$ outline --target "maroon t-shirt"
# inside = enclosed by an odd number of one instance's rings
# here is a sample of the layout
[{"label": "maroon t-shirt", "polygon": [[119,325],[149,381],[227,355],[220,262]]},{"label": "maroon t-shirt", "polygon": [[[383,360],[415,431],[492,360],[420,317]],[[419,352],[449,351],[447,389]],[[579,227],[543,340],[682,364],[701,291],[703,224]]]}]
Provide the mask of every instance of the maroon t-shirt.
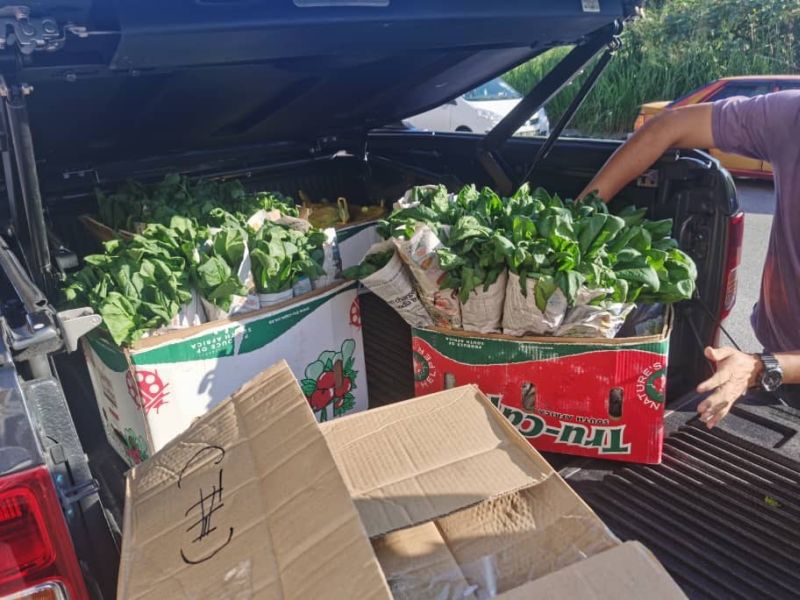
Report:
[{"label": "maroon t-shirt", "polygon": [[765,349],[771,352],[800,350],[800,90],[791,90],[748,98],[737,97],[714,102],[712,110],[712,123],[715,146],[724,151],[768,161],[774,170],[775,190],[777,202],[761,284],[760,298],[753,312],[751,321],[758,339]]}]

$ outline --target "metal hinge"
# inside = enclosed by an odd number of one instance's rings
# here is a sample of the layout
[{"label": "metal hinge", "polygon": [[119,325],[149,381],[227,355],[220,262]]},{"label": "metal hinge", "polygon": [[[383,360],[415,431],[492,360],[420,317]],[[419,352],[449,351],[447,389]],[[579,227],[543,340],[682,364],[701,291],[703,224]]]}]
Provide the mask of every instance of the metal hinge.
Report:
[{"label": "metal hinge", "polygon": [[0,8],[0,26],[3,32],[0,36],[0,50],[7,47],[16,46],[22,54],[30,54],[36,51],[52,51],[60,49],[64,45],[65,34],[53,17],[30,18],[30,9],[26,6],[7,6]]},{"label": "metal hinge", "polygon": [[99,493],[100,487],[97,479],[93,479],[68,487],[57,487],[63,509],[68,511],[73,504],[78,503],[87,497]]}]

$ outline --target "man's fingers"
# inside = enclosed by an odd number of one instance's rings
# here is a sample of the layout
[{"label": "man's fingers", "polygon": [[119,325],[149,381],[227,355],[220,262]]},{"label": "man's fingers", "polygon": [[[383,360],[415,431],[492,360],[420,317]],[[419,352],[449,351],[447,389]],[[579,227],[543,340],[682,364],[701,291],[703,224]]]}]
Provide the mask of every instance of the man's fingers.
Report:
[{"label": "man's fingers", "polygon": [[698,385],[697,390],[698,393],[706,393],[714,390],[725,384],[730,378],[729,374],[724,370],[718,371],[708,379]]},{"label": "man's fingers", "polygon": [[720,409],[710,415],[708,419],[704,421],[707,428],[711,429],[714,427],[727,416],[729,412],[733,405],[732,401],[721,406]]},{"label": "man's fingers", "polygon": [[698,415],[701,421],[710,429],[719,423],[729,412],[733,404],[739,397],[731,386],[723,385],[707,398],[700,403],[697,408]]}]

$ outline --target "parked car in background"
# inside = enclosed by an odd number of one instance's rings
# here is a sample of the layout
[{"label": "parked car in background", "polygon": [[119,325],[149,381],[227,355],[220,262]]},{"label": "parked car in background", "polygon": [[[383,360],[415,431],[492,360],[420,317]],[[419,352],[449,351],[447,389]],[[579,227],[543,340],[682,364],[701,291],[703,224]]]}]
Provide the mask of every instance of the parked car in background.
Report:
[{"label": "parked car in background", "polygon": [[[522,94],[501,78],[496,78],[434,109],[407,119],[410,124],[419,129],[434,131],[447,131],[485,133],[489,131],[513,109],[522,98]],[[548,136],[550,130],[548,117],[543,107],[533,115],[524,126],[517,131],[515,135],[538,136]]]},{"label": "parked car in background", "polygon": [[[650,102],[642,105],[634,124],[634,129],[638,129],[648,120],[666,108],[675,108],[688,105],[715,101],[736,96],[745,96],[750,97],[772,92],[790,89],[800,89],[800,75],[783,75],[781,76],[745,76],[724,78],[716,80],[690,92],[677,100]],[[772,179],[772,166],[767,162],[738,155],[722,152],[717,149],[709,149],[712,156],[718,159],[724,167],[736,176],[763,179]]]}]

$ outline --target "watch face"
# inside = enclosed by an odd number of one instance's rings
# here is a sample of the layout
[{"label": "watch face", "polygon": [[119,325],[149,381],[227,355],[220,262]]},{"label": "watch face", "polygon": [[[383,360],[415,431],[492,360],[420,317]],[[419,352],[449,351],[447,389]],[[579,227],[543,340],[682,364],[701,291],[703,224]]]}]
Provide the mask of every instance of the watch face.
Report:
[{"label": "watch face", "polygon": [[782,383],[782,374],[777,370],[772,370],[764,372],[762,379],[762,384],[763,388],[767,391],[773,391],[777,389]]}]

